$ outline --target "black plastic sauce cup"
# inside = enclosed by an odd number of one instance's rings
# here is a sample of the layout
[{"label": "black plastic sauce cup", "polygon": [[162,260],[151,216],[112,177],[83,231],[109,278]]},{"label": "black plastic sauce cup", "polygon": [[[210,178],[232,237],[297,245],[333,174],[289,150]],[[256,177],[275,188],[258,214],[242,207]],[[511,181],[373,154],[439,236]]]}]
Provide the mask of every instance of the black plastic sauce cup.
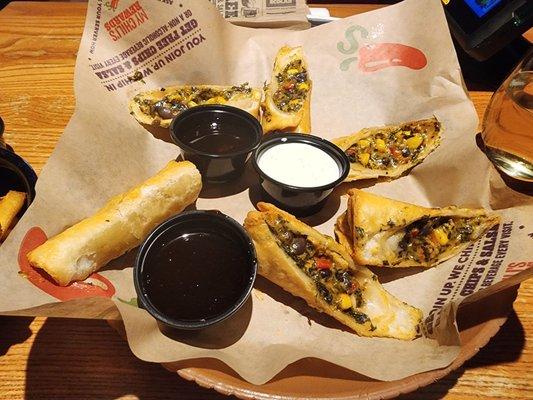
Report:
[{"label": "black plastic sauce cup", "polygon": [[263,134],[261,125],[257,119],[247,112],[235,107],[223,105],[203,105],[188,109],[174,118],[170,126],[170,135],[175,144],[181,148],[184,159],[191,161],[196,165],[205,181],[214,182],[226,182],[236,178],[242,174],[245,164],[251,153],[259,144]]},{"label": "black plastic sauce cup", "polygon": [[[291,134],[277,133],[268,135],[265,139],[255,151],[252,158],[252,162],[254,167],[261,179],[261,186],[274,204],[297,216],[307,216],[318,212],[323,206],[328,196],[333,190],[338,185],[347,177],[350,167],[350,163],[346,154],[338,147],[332,143],[319,137],[307,134]],[[275,146],[287,144],[290,143],[304,143],[315,147],[323,151],[333,159],[339,168],[339,177],[335,180],[325,185],[313,187],[302,187],[286,184],[276,180],[267,175],[259,166],[259,160],[265,151]]]},{"label": "black plastic sauce cup", "polygon": [[242,226],[230,217],[217,211],[190,211],[172,217],[155,228],[140,246],[134,266],[134,283],[140,306],[145,309],[164,326],[177,330],[199,330],[227,319],[243,306],[251,293],[257,272],[257,263],[254,244]]},{"label": "black plastic sauce cup", "polygon": [[[12,151],[8,145],[3,146],[0,141],[0,197],[6,195],[10,190],[14,190],[26,193],[26,205],[21,212],[22,214],[35,198],[35,186],[37,179],[37,175],[30,165],[22,158]],[[0,117],[0,136],[2,136],[4,125]]]}]

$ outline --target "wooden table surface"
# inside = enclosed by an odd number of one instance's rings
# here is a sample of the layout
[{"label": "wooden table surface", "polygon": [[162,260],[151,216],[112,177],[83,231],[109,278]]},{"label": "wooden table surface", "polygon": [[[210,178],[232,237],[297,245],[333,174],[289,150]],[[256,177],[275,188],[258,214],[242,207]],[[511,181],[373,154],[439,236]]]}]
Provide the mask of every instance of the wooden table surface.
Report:
[{"label": "wooden table surface", "polygon": [[[143,362],[134,357],[127,344],[105,321],[43,318],[0,317],[0,399],[26,399],[95,398],[101,399],[136,398],[226,399],[226,397],[183,380],[176,375],[165,370],[160,365]],[[18,2],[10,4],[0,12],[0,113],[6,124],[6,141],[39,172],[45,163],[74,110],[73,83],[74,64],[84,22],[86,3],[42,3]],[[489,399],[533,399],[533,282],[529,281],[522,284],[509,319],[488,345],[462,367],[434,384],[402,397],[402,399],[441,399],[458,400],[482,397]],[[331,15],[346,16],[379,7],[375,5],[330,5]],[[470,92],[480,118],[489,100],[491,92]]]}]

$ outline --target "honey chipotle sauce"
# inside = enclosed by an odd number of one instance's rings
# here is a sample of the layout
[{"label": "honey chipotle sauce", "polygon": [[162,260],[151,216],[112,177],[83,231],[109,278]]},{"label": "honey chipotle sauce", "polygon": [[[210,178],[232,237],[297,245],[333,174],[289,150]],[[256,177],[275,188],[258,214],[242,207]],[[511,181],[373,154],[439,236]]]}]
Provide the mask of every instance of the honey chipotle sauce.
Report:
[{"label": "honey chipotle sauce", "polygon": [[208,231],[185,233],[169,241],[160,241],[153,244],[147,253],[143,269],[144,291],[152,304],[159,312],[173,319],[186,321],[211,319],[225,313],[237,303],[252,279],[249,264],[249,255],[243,249],[242,244],[232,238],[213,230]]}]

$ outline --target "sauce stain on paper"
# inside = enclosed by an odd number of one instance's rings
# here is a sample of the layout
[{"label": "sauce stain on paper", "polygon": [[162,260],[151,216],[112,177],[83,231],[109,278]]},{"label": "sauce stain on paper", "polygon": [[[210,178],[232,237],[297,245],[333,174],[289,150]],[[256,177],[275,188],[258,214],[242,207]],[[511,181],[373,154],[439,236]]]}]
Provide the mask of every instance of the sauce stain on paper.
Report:
[{"label": "sauce stain on paper", "polygon": [[32,227],[26,234],[22,241],[19,249],[18,260],[21,275],[25,277],[34,285],[48,294],[61,301],[65,301],[79,298],[100,297],[106,297],[111,298],[115,293],[115,289],[112,283],[107,279],[99,274],[95,273],[91,274],[86,281],[93,283],[81,282],[74,282],[67,286],[59,286],[44,270],[32,268],[27,258],[28,253],[42,244],[48,239],[46,233],[39,227]]}]

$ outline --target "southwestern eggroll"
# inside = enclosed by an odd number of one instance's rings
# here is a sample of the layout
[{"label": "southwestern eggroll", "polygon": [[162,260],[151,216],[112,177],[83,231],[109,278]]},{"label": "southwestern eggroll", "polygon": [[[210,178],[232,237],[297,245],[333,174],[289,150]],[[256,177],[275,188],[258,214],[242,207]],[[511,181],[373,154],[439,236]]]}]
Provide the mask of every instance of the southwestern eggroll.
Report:
[{"label": "southwestern eggroll", "polygon": [[265,96],[261,106],[263,112],[261,123],[265,133],[276,131],[299,133],[309,133],[311,129],[311,118],[310,114],[312,82],[309,78],[308,66],[304,56],[302,47],[293,47],[284,46],[277,52],[272,74],[271,82],[265,86]]},{"label": "southwestern eggroll", "polygon": [[128,107],[131,114],[142,124],[168,128],[173,118],[187,109],[200,105],[208,105],[212,104],[232,106],[246,111],[258,119],[262,91],[251,87],[246,83],[237,86],[203,85],[175,85],[138,93],[130,101]]},{"label": "southwestern eggroll", "polygon": [[344,247],[335,242],[332,238],[321,233],[271,204],[259,202],[257,206],[259,210],[249,212],[244,222],[244,226],[252,239],[256,250],[259,268],[258,273],[292,294],[302,298],[312,307],[331,316],[352,329],[360,336],[375,337],[387,337],[405,340],[413,340],[418,334],[418,326],[422,318],[422,311],[403,302],[386,291],[372,272],[364,266],[356,265]]},{"label": "southwestern eggroll", "polygon": [[26,199],[26,194],[22,192],[14,191],[9,191],[4,197],[0,198],[0,242],[5,240],[10,229],[14,223],[17,215],[23,207]]},{"label": "southwestern eggroll", "polygon": [[483,236],[487,230],[500,222],[500,216],[481,208],[471,209],[452,206],[440,208],[428,208],[387,198],[357,189],[350,189],[347,210],[336,220],[335,233],[338,242],[342,244],[350,251],[355,262],[360,264],[381,267],[431,267],[452,257]]},{"label": "southwestern eggroll", "polygon": [[181,211],[196,200],[202,187],[201,176],[194,164],[187,161],[181,162],[171,161],[154,176],[125,193],[113,197],[98,211],[92,216],[81,221],[50,239],[29,253],[27,257],[32,266],[43,269],[59,284],[64,286],[73,281],[82,280],[114,259],[140,244],[150,231],[167,218]]},{"label": "southwestern eggroll", "polygon": [[440,122],[434,117],[429,119],[419,120],[393,125],[365,128],[351,135],[333,139],[332,142],[345,152],[350,161],[350,171],[345,181],[353,181],[380,177],[397,178],[421,162],[440,145],[443,128]]}]

